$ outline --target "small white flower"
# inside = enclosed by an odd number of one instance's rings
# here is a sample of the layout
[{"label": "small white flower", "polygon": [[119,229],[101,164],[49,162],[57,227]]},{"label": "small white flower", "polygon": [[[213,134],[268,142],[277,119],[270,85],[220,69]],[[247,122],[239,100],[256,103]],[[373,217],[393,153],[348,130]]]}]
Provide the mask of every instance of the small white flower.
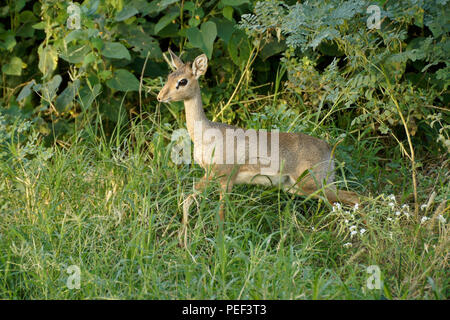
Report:
[{"label": "small white flower", "polygon": [[356,227],[355,225],[351,226],[350,226],[349,230],[350,228],[350,232],[351,231],[357,228]]},{"label": "small white flower", "polygon": [[403,212],[406,217],[409,218],[410,216],[409,212],[405,211]]},{"label": "small white flower", "polygon": [[427,222],[426,221],[430,219],[428,217],[424,216],[423,218],[422,216],[421,223]]},{"label": "small white flower", "polygon": [[348,224],[350,222],[348,221],[350,220],[346,219],[344,220],[345,224]]},{"label": "small white flower", "polygon": [[394,208],[395,204],[396,203],[390,202],[387,204],[392,208]]},{"label": "small white flower", "polygon": [[333,212],[335,211],[335,207],[337,210],[341,210],[342,207],[340,203],[335,202],[333,206]]},{"label": "small white flower", "polygon": [[386,219],[389,221],[393,221],[393,219],[389,217]]},{"label": "small white flower", "polygon": [[427,208],[427,204],[422,204],[420,207],[421,210],[423,210]]},{"label": "small white flower", "polygon": [[409,210],[409,206],[406,204],[404,204],[404,206],[403,204],[401,208],[404,210]]},{"label": "small white flower", "polygon": [[400,216],[401,212],[400,211],[396,211],[395,214],[396,216]]},{"label": "small white flower", "polygon": [[314,231],[316,229],[313,227],[311,227],[311,230]]},{"label": "small white flower", "polygon": [[347,242],[349,243],[346,243],[343,245],[345,248],[352,247],[352,243],[351,242]]},{"label": "small white flower", "polygon": [[359,205],[357,202],[354,206],[353,211],[355,211],[359,209]]},{"label": "small white flower", "polygon": [[394,194],[392,194],[388,196],[388,200],[395,202],[396,202],[396,199]]},{"label": "small white flower", "polygon": [[358,233],[355,229],[354,231],[351,231],[351,237],[352,237]]},{"label": "small white flower", "polygon": [[367,230],[363,228],[361,229],[360,230],[360,234],[363,235],[366,231]]},{"label": "small white flower", "polygon": [[443,224],[447,223],[446,222],[446,218],[441,215],[439,215],[438,218],[439,222],[441,222]]}]

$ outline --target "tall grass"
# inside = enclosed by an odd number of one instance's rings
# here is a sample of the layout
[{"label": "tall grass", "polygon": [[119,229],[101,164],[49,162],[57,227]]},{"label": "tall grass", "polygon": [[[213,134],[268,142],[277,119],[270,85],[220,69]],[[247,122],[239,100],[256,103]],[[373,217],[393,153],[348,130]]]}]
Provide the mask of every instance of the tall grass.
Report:
[{"label": "tall grass", "polygon": [[[100,120],[78,124],[81,130],[65,143],[56,143],[47,149],[39,139],[29,144],[11,139],[3,142],[3,149],[9,156],[0,166],[0,297],[7,299],[84,299],[88,298],[123,299],[407,299],[448,299],[448,211],[446,200],[449,194],[448,173],[445,163],[428,172],[418,172],[421,202],[426,203],[433,190],[435,197],[414,219],[413,211],[403,205],[412,199],[408,165],[400,160],[388,162],[377,155],[380,147],[377,139],[348,135],[337,149],[337,157],[340,161],[339,179],[365,195],[366,201],[361,208],[328,207],[324,202],[293,196],[277,189],[254,186],[236,186],[226,198],[226,223],[218,225],[218,186],[213,182],[191,208],[187,230],[186,247],[180,246],[178,236],[181,229],[182,201],[192,190],[192,181],[203,174],[197,165],[174,165],[170,160],[170,134],[175,127],[159,125],[155,114],[146,114],[139,118],[153,121],[120,122],[111,136],[104,135]],[[343,139],[342,131],[331,122],[318,125],[319,117],[312,111],[305,111],[300,122],[295,114],[281,118],[282,112],[273,115],[287,130],[311,132],[334,143]],[[367,286],[369,265],[378,265],[381,271],[381,288],[370,290]],[[72,265],[78,266],[81,272],[80,289],[69,289],[67,268]],[[244,120],[249,127],[257,120],[250,115]],[[268,101],[258,101],[263,109]]]}]

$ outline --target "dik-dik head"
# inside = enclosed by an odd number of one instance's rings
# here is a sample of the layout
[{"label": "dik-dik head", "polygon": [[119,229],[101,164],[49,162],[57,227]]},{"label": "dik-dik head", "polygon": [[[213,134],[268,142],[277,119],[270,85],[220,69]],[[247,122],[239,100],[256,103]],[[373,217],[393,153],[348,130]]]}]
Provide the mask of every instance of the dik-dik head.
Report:
[{"label": "dik-dik head", "polygon": [[191,65],[190,63],[184,64],[180,58],[172,52],[169,47],[169,51],[171,58],[171,64],[175,70],[175,71],[169,74],[167,82],[158,94],[157,99],[160,102],[164,102],[188,100],[194,97],[197,93],[199,89],[198,78],[206,73],[208,62],[208,60],[205,54],[198,56]]}]

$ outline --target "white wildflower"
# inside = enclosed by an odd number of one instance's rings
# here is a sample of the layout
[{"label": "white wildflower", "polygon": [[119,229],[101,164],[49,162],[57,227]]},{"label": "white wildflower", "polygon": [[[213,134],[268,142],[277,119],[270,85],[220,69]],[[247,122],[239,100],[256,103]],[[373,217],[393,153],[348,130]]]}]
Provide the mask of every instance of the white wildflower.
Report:
[{"label": "white wildflower", "polygon": [[446,222],[446,218],[444,217],[440,214],[438,217],[439,222],[441,222],[443,224],[447,223]]},{"label": "white wildflower", "polygon": [[354,206],[353,211],[357,211],[359,209],[359,205],[357,202]]},{"label": "white wildflower", "polygon": [[349,243],[346,243],[343,245],[345,248],[352,247],[352,243],[351,242],[347,242]]},{"label": "white wildflower", "polygon": [[406,217],[409,218],[410,216],[409,212],[405,211],[403,212]]},{"label": "white wildflower", "polygon": [[421,210],[423,210],[427,208],[427,204],[422,204],[420,207]]},{"label": "white wildflower", "polygon": [[348,221],[350,220],[346,219],[344,220],[345,224],[348,224],[350,222]]},{"label": "white wildflower", "polygon": [[392,218],[388,217],[387,220],[392,222],[394,220]]},{"label": "white wildflower", "polygon": [[429,217],[424,216],[423,218],[422,216],[421,223],[427,222],[425,221],[429,220]]},{"label": "white wildflower", "polygon": [[388,200],[390,200],[394,202],[396,202],[396,199],[394,194],[392,194],[388,196]]},{"label": "white wildflower", "polygon": [[351,231],[351,237],[352,237],[358,233],[355,229],[354,231]]},{"label": "white wildflower", "polygon": [[387,204],[392,208],[394,208],[395,204],[396,203],[390,202]]},{"label": "white wildflower", "polygon": [[396,211],[395,214],[396,216],[400,216],[401,212],[400,211]]},{"label": "white wildflower", "polygon": [[350,232],[351,231],[357,228],[356,227],[355,225],[351,226],[350,226],[349,230],[350,228]]},{"label": "white wildflower", "polygon": [[366,229],[362,228],[360,230],[360,234],[363,235],[366,231]]},{"label": "white wildflower", "polygon": [[409,205],[406,204],[402,205],[401,209],[402,208],[404,210],[409,210]]}]

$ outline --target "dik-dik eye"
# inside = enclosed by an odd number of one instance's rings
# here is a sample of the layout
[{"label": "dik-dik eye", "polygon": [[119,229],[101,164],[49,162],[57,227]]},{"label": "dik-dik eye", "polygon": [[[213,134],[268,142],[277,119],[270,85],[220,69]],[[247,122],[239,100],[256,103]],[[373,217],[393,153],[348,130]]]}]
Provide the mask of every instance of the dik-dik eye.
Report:
[{"label": "dik-dik eye", "polygon": [[176,89],[180,88],[179,87],[179,86],[183,86],[187,85],[188,81],[187,79],[180,79],[177,83]]}]

